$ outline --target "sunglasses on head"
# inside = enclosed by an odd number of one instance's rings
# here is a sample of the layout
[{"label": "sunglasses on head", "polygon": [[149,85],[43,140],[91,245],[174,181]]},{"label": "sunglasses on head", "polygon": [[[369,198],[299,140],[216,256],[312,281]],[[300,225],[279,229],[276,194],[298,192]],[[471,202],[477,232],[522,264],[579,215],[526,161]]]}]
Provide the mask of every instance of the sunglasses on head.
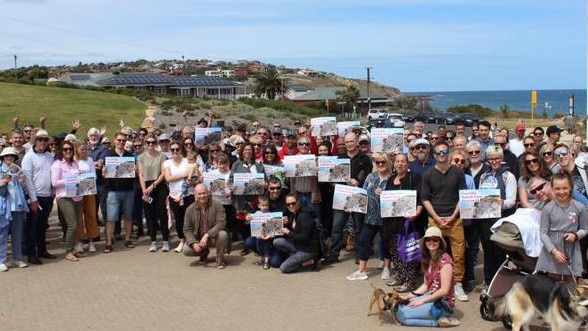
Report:
[{"label": "sunglasses on head", "polygon": [[530,191],[531,194],[535,194],[539,191],[541,191],[544,187],[546,183],[544,182],[535,188],[531,190]]}]

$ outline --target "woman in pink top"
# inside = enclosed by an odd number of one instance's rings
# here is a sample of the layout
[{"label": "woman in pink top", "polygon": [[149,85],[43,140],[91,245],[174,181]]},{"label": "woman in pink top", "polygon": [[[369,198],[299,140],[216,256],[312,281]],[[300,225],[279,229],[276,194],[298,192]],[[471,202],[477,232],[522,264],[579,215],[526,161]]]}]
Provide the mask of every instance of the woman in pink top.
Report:
[{"label": "woman in pink top", "polygon": [[70,142],[66,141],[62,144],[62,157],[54,162],[51,167],[51,177],[52,185],[54,189],[57,202],[59,208],[67,225],[67,230],[65,238],[66,246],[66,254],[65,259],[73,262],[78,261],[78,257],[83,257],[83,253],[78,253],[74,252],[75,235],[77,227],[77,219],[81,209],[82,203],[82,196],[78,195],[77,189],[72,192],[66,192],[66,178],[73,175],[76,176],[80,174],[78,166],[74,159],[74,144]]}]

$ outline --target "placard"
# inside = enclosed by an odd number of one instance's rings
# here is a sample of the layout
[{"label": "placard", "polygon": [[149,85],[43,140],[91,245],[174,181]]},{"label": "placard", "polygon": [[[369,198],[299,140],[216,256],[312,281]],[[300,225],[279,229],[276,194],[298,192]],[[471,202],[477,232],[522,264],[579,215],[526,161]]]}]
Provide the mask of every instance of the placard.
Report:
[{"label": "placard", "polygon": [[501,218],[501,208],[502,206],[499,189],[480,189],[476,190],[459,190],[460,219],[476,219]]},{"label": "placard", "polygon": [[391,152],[395,150],[403,151],[403,134],[404,128],[373,128],[370,133],[371,137],[371,152]]},{"label": "placard", "polygon": [[233,195],[260,195],[264,193],[264,186],[265,178],[263,173],[233,173],[233,184],[235,188]]},{"label": "placard", "polygon": [[105,157],[105,169],[104,178],[135,178],[135,157]]},{"label": "placard", "polygon": [[317,176],[317,170],[315,158],[315,155],[311,154],[302,154],[298,155],[288,155],[284,156],[283,164],[286,173],[286,177],[300,177]]},{"label": "placard", "polygon": [[224,174],[213,172],[205,172],[202,174],[203,178],[203,184],[210,190],[210,194],[216,196],[227,196],[226,188],[227,188],[226,184],[228,176],[228,174]]},{"label": "placard", "polygon": [[88,195],[93,195],[97,194],[96,179],[96,174],[97,173],[93,172],[76,175],[70,175],[66,177],[65,182],[66,197],[72,197]]},{"label": "placard", "polygon": [[348,182],[350,179],[350,159],[346,158],[339,158],[336,156],[321,156],[317,158],[318,164],[318,168],[317,173],[319,182]]},{"label": "placard", "polygon": [[311,135],[316,137],[317,136],[333,136],[338,134],[337,124],[336,117],[319,117],[317,118],[311,118],[311,124],[312,130]]},{"label": "placard", "polygon": [[380,197],[380,201],[381,217],[407,217],[416,215],[417,194],[417,190],[386,190],[381,192]]},{"label": "placard", "polygon": [[218,127],[209,127],[205,128],[199,127],[195,127],[195,135],[194,140],[195,144],[200,145],[208,145],[216,142],[220,142],[222,137],[222,128]]},{"label": "placard", "polygon": [[340,184],[335,184],[335,188],[333,198],[333,209],[346,211],[347,212],[356,212],[366,214],[367,212],[367,207],[368,199],[367,192],[365,189],[357,187],[344,185]]},{"label": "placard", "polygon": [[255,213],[251,214],[252,218],[250,222],[251,236],[261,238],[273,237],[282,235],[281,231],[280,231],[283,227],[283,216],[282,212],[264,212],[258,211]]},{"label": "placard", "polygon": [[341,137],[350,132],[352,132],[355,127],[359,127],[360,125],[360,121],[344,121],[342,122],[337,122],[337,126],[338,134]]},{"label": "placard", "polygon": [[277,172],[284,173],[285,170],[283,166],[278,166],[266,164],[263,164],[264,170],[265,173],[268,178],[275,175]]}]

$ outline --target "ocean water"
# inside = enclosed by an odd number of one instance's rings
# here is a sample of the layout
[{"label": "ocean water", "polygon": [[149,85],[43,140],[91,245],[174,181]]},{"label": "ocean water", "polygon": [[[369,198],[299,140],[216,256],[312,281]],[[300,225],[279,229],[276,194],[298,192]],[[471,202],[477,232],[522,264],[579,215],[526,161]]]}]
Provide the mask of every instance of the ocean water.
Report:
[{"label": "ocean water", "polygon": [[[521,91],[470,91],[405,93],[411,95],[426,96],[430,98],[430,103],[433,108],[443,111],[452,106],[461,105],[477,104],[498,111],[501,105],[508,105],[511,110],[524,111],[531,112],[531,90],[523,90]],[[563,90],[537,90],[537,105],[535,110],[535,114],[542,115],[545,109],[551,118],[555,114],[568,114],[569,108],[569,103],[568,99],[570,95],[574,95],[574,114],[581,116],[587,115],[586,100],[586,90],[578,89],[565,89]]]}]

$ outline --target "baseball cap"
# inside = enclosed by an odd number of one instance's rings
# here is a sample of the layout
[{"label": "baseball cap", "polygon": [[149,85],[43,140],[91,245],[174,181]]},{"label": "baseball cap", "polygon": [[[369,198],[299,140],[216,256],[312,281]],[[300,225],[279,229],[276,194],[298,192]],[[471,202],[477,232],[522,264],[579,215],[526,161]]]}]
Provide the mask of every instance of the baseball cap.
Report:
[{"label": "baseball cap", "polygon": [[358,140],[359,142],[364,141],[368,141],[368,142],[370,141],[369,137],[365,134],[363,134],[359,136],[359,140]]},{"label": "baseball cap", "polygon": [[524,123],[521,123],[517,124],[517,125],[515,129],[515,131],[525,131],[526,129],[525,125]]},{"label": "baseball cap", "polygon": [[413,140],[410,144],[409,147],[414,147],[420,145],[425,145],[430,146],[430,142],[425,139],[421,138]]},{"label": "baseball cap", "polygon": [[551,125],[553,126],[549,126],[546,131],[546,135],[549,136],[551,134],[556,133],[560,133],[564,131],[564,130],[555,125]]},{"label": "baseball cap", "polygon": [[168,135],[164,133],[162,134],[158,137],[158,139],[159,141],[170,140]]},{"label": "baseball cap", "polygon": [[39,130],[38,130],[36,134],[36,138],[49,138],[49,135],[47,131],[43,129]]},{"label": "baseball cap", "polygon": [[297,135],[296,131],[290,130],[289,129],[286,133],[286,137],[297,137]]},{"label": "baseball cap", "polygon": [[283,133],[282,129],[274,129],[272,132],[273,135],[283,135]]}]

